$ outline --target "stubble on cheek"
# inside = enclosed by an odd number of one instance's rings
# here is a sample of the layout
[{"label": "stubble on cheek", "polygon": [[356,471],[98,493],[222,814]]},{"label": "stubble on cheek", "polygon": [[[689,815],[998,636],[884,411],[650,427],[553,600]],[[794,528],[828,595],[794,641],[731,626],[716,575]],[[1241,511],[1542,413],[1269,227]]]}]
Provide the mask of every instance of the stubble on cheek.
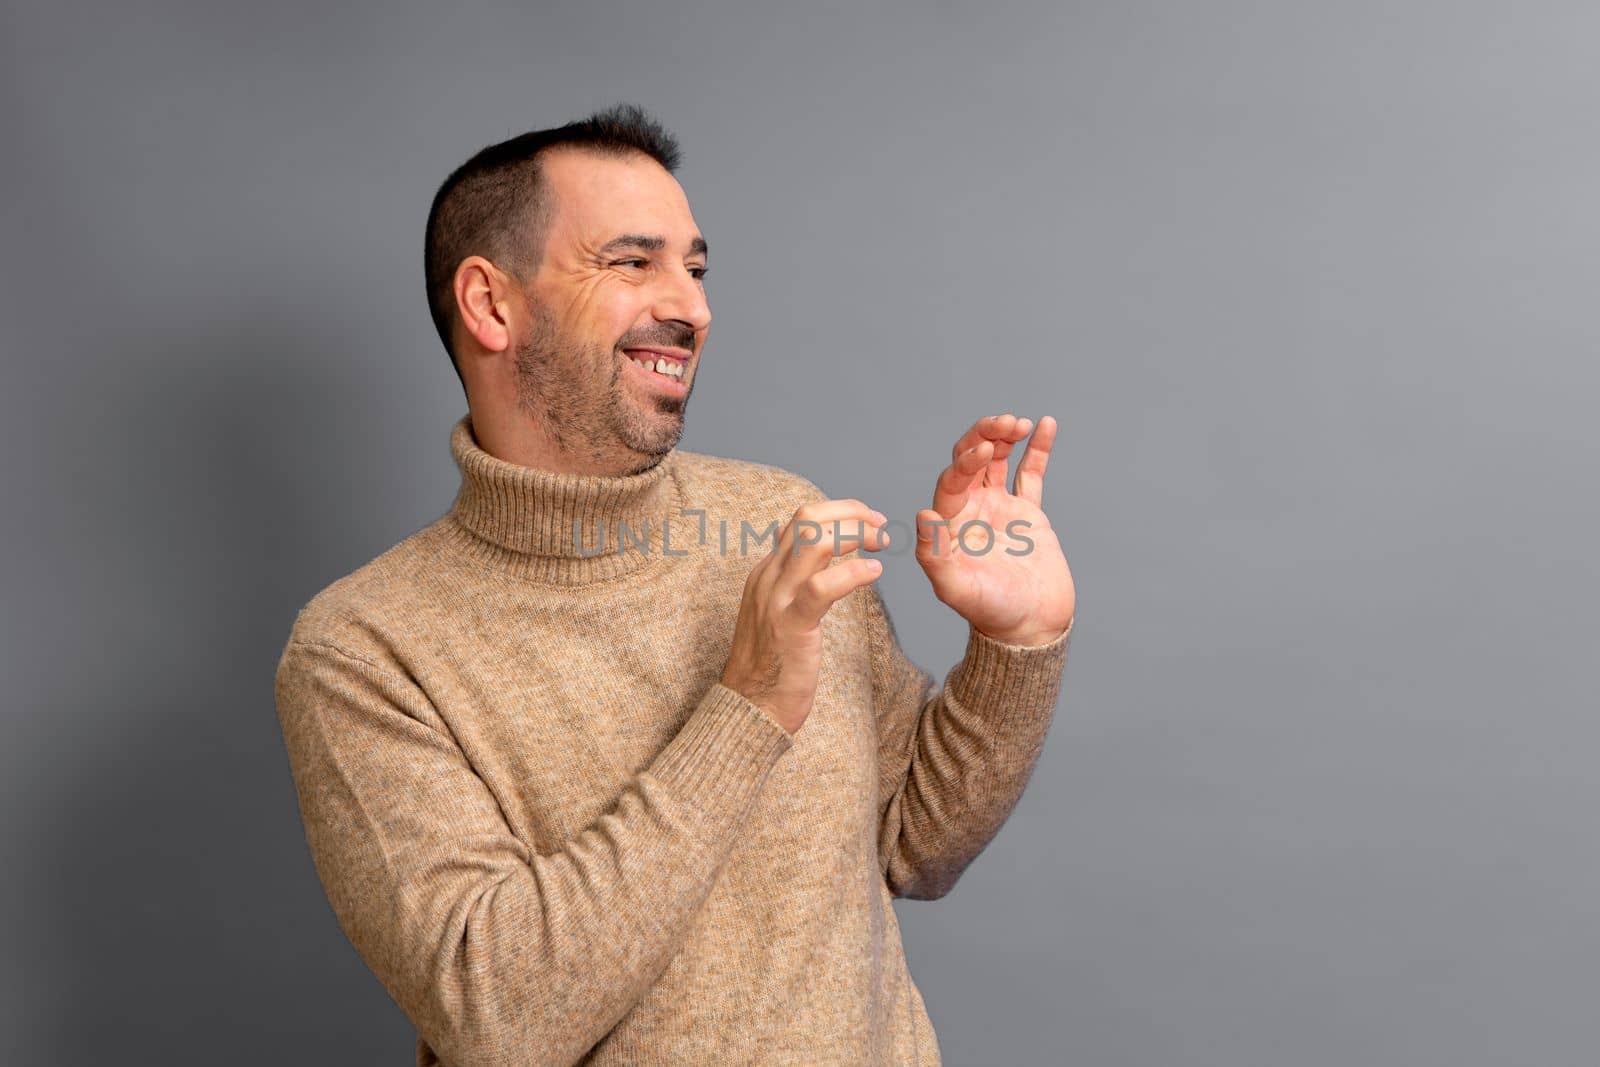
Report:
[{"label": "stubble on cheek", "polygon": [[686,399],[655,395],[640,397],[624,380],[626,355],[614,346],[574,346],[561,336],[553,317],[545,308],[535,310],[528,338],[519,347],[513,364],[518,407],[544,428],[555,446],[568,455],[599,461],[609,458],[619,444],[632,451],[655,456],[663,455],[681,440]]}]

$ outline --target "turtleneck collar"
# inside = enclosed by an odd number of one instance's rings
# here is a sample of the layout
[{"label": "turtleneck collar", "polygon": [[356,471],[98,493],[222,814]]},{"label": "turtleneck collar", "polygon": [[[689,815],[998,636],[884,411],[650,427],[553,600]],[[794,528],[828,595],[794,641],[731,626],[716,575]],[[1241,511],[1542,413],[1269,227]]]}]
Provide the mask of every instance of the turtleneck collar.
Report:
[{"label": "turtleneck collar", "polygon": [[[470,553],[519,577],[557,584],[578,584],[621,576],[677,558],[688,545],[680,541],[682,497],[675,471],[676,449],[648,471],[626,476],[571,475],[515,464],[484,452],[473,434],[469,413],[454,425],[450,438],[451,451],[463,478],[449,517],[459,534],[457,539]],[[664,539],[667,522],[673,522],[669,554]],[[640,548],[648,535],[648,550]]]}]

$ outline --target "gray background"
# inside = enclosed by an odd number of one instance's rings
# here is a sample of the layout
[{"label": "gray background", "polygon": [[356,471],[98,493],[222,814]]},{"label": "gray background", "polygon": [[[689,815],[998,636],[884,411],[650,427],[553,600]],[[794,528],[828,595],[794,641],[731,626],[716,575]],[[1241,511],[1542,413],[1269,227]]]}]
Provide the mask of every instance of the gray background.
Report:
[{"label": "gray background", "polygon": [[[425,315],[422,225],[436,183],[480,145],[627,99],[645,104],[682,138],[690,203],[712,245],[713,328],[683,447],[779,464],[909,520],[970,420],[1005,408],[1062,423],[1045,497],[1079,584],[1082,609],[1057,720],[1034,782],[1002,834],[944,902],[901,904],[909,956],[951,1064],[1238,1065],[1580,1064],[1596,1059],[1600,937],[1595,639],[1596,292],[1600,287],[1600,12],[1593,5],[1141,3],[1001,7],[586,4],[557,9],[239,4],[34,6],[5,12],[4,520],[5,1039],[10,1063],[409,1063],[412,1032],[337,930],[308,860],[272,703],[271,678],[294,611],[317,590],[444,512],[457,486],[446,434],[465,404]],[[965,634],[905,555],[881,579],[909,652],[942,676]]]}]

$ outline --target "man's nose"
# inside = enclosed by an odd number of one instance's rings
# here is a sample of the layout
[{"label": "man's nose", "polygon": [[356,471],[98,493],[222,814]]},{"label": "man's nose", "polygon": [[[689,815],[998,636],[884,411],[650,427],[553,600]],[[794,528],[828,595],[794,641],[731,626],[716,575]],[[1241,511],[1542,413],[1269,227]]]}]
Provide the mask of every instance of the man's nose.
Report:
[{"label": "man's nose", "polygon": [[696,331],[704,330],[711,322],[711,314],[702,283],[691,275],[688,268],[670,273],[662,282],[653,309],[654,317],[658,320],[676,319],[687,323]]}]

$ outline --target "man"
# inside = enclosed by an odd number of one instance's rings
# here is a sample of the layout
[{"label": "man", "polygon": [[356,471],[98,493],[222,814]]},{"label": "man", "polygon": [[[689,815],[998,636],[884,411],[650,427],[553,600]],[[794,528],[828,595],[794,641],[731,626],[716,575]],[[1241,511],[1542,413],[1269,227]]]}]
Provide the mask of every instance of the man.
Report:
[{"label": "man", "polygon": [[[277,704],[311,850],[341,928],[418,1029],[418,1064],[939,1064],[939,1051],[923,1001],[907,970],[891,897],[940,898],[991,839],[1020,797],[1053,713],[1074,614],[1075,587],[1039,501],[1054,421],[984,417],[959,440],[917,525],[916,555],[940,599],[970,622],[968,650],[941,687],[903,655],[875,585],[888,520],[859,500],[830,500],[810,481],[777,468],[676,449],[711,319],[703,284],[708,251],[675,178],[675,141],[638,109],[623,107],[485,149],[444,182],[428,220],[426,266],[431,311],[467,394],[469,412],[450,433],[462,485],[449,513],[315,596],[299,613],[276,675]],[[1013,492],[1006,489],[1007,457],[1026,438]]]}]

